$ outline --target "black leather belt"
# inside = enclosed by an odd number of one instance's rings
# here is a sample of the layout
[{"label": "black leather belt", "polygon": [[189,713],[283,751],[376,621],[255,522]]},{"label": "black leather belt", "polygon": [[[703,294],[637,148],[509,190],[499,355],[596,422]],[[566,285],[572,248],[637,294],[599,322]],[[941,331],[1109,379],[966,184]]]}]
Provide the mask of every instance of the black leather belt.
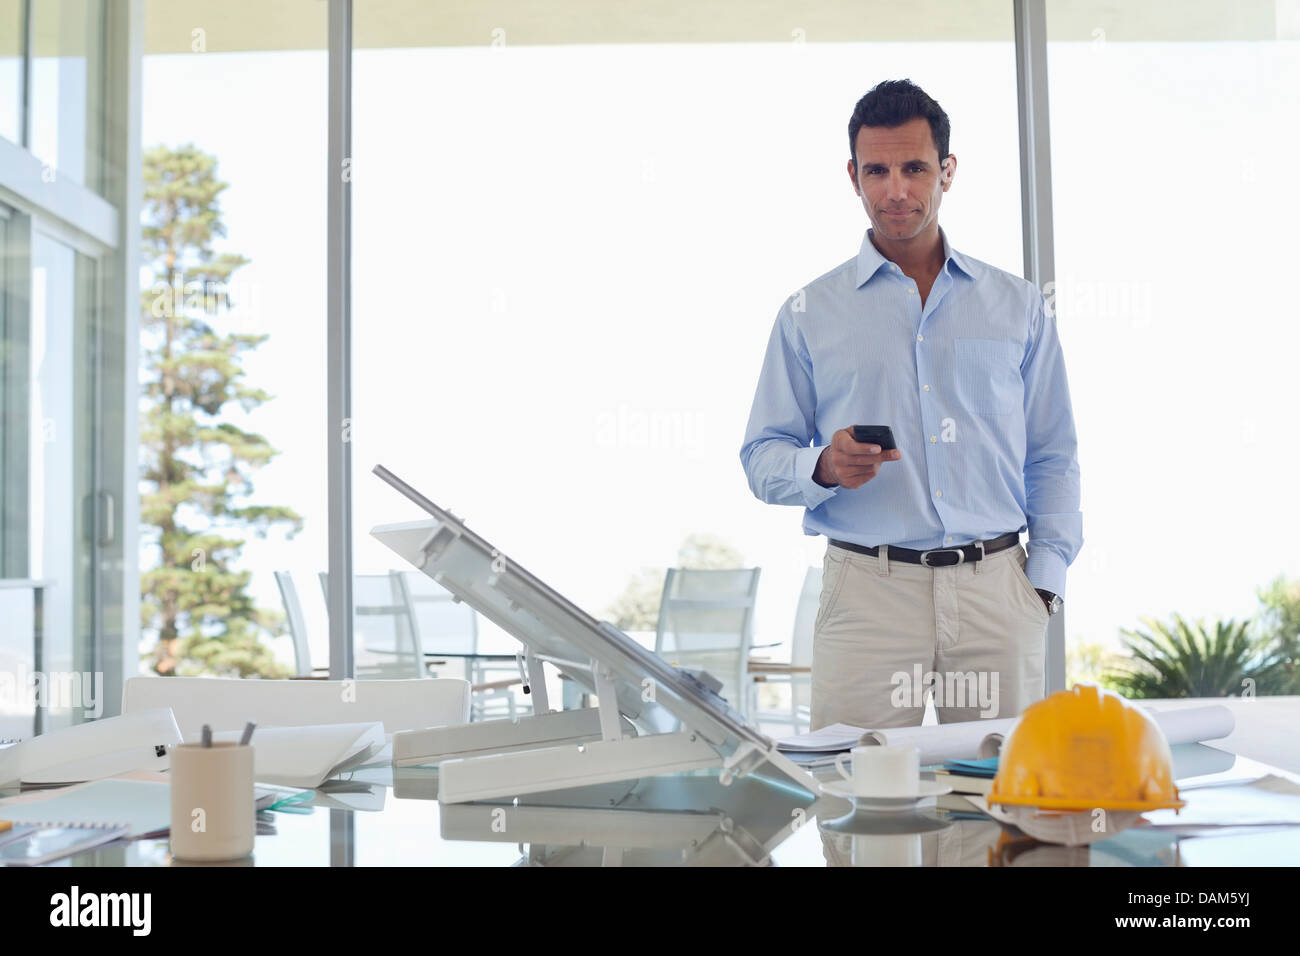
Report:
[{"label": "black leather belt", "polygon": [[[977,561],[989,555],[1002,551],[1019,543],[1019,532],[1009,532],[995,538],[950,548],[942,548],[920,551],[888,545],[888,559],[932,567],[942,567]],[[869,556],[878,556],[878,548],[832,539],[828,540],[832,545]]]}]

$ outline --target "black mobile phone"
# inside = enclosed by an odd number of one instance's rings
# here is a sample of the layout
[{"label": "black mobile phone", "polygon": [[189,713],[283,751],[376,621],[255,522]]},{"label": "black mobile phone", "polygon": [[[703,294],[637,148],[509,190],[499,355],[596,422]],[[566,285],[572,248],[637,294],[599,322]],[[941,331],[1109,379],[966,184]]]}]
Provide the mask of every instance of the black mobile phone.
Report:
[{"label": "black mobile phone", "polygon": [[876,444],[883,450],[893,450],[897,448],[891,427],[886,425],[855,425],[851,427],[855,442]]}]

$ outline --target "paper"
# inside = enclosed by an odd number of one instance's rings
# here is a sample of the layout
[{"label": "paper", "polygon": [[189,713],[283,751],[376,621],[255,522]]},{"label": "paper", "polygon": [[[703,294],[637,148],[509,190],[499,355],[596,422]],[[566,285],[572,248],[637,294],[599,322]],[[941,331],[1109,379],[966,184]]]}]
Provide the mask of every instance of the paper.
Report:
[{"label": "paper", "polygon": [[785,753],[816,752],[838,752],[848,750],[855,746],[864,732],[863,728],[841,723],[836,723],[811,732],[785,738],[778,741],[778,750]]},{"label": "paper", "polygon": [[6,866],[25,865],[39,865],[84,852],[126,835],[126,828],[100,827],[81,828],[51,828],[31,830],[24,828],[21,838],[0,843],[0,865]]},{"label": "paper", "polygon": [[108,717],[51,731],[0,750],[0,789],[26,784],[63,784],[110,777],[127,770],[166,768],[166,749],[180,742],[181,736],[172,713],[168,708],[155,708],[127,715]]},{"label": "paper", "polygon": [[382,784],[374,784],[354,781],[332,780],[324,783],[316,789],[313,804],[317,806],[358,811],[382,811],[386,804],[386,799],[389,788]]},{"label": "paper", "polygon": [[833,724],[815,731],[780,740],[777,747],[781,752],[793,755],[804,753],[833,753],[847,751],[859,745],[914,746],[920,750],[920,763],[925,766],[951,759],[992,757],[997,755],[1003,736],[1019,718],[1006,718],[947,724],[870,730],[845,724]]},{"label": "paper", "polygon": [[1188,804],[1176,814],[1173,809],[1152,811],[1146,814],[1146,824],[1153,827],[1186,828],[1201,826],[1235,826],[1300,825],[1300,785],[1278,776],[1270,774],[1250,783],[1219,786],[1202,786],[1180,791],[1180,795]]},{"label": "paper", "polygon": [[798,766],[810,772],[833,768],[837,756],[845,751],[829,752],[814,752],[800,751],[785,754],[786,758]]},{"label": "paper", "polygon": [[[838,724],[779,741],[778,748],[783,752],[847,750],[858,744],[852,735],[858,732],[864,744],[871,743],[887,746],[915,746],[920,752],[919,761],[922,766],[960,759],[982,759],[998,756],[1003,741],[1021,718],[1014,717],[932,725],[868,730],[845,724]],[[1220,738],[1231,734],[1235,724],[1232,712],[1221,704],[1161,711],[1147,710],[1162,730],[1171,746]]]},{"label": "paper", "polygon": [[998,754],[1003,737],[1019,718],[1005,718],[916,727],[894,728],[868,731],[867,738],[882,746],[914,746],[920,751],[919,759],[920,765],[930,765],[954,759],[987,758]]},{"label": "paper", "polygon": [[[327,779],[364,763],[385,747],[385,738],[382,722],[308,726],[257,728],[251,742],[254,752],[254,778],[258,783],[277,784],[294,787],[314,788]],[[241,731],[224,731],[213,734],[214,741],[237,742]],[[196,735],[189,743],[199,742]]]},{"label": "paper", "polygon": [[1223,705],[1197,706],[1158,710],[1144,705],[1145,710],[1154,717],[1171,745],[1218,739],[1231,735],[1235,726],[1235,719],[1231,711]]},{"label": "paper", "polygon": [[166,783],[111,778],[57,790],[19,796],[0,801],[0,817],[16,824],[32,824],[46,826],[126,826],[131,837],[170,828],[170,786]]}]

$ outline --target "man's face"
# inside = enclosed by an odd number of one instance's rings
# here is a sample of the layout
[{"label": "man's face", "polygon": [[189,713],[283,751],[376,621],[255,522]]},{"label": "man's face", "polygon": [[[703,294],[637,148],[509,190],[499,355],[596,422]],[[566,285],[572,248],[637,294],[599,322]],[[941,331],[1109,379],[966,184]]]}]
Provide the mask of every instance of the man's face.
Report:
[{"label": "man's face", "polygon": [[911,240],[924,232],[936,221],[942,195],[950,186],[957,160],[951,155],[941,164],[928,122],[919,116],[896,128],[862,127],[856,137],[856,171],[853,159],[848,162],[848,170],[877,236],[895,241]]}]

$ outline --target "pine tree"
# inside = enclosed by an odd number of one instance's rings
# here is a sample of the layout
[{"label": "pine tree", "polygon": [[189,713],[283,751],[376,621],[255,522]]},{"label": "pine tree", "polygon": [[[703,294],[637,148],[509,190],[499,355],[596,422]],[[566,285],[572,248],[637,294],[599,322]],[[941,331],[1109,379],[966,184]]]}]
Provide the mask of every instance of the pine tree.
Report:
[{"label": "pine tree", "polygon": [[189,144],[176,148],[156,147],[144,153],[143,261],[154,277],[142,295],[141,536],[157,547],[157,565],[142,575],[142,626],[159,637],[151,658],[155,672],[168,675],[288,676],[260,638],[281,628],[281,615],[257,607],[247,590],[252,573],[235,569],[245,541],[232,532],[250,529],[263,538],[273,526],[284,526],[291,536],[302,528],[302,519],[291,508],[251,503],[253,472],[278,454],[263,436],[240,428],[223,414],[231,402],[249,412],[272,397],[244,382],[242,355],[269,337],[220,329],[232,305],[227,291],[232,273],[250,260],[231,252],[214,252],[214,240],[225,235],[218,199],[228,185],[216,177],[216,158]]}]

